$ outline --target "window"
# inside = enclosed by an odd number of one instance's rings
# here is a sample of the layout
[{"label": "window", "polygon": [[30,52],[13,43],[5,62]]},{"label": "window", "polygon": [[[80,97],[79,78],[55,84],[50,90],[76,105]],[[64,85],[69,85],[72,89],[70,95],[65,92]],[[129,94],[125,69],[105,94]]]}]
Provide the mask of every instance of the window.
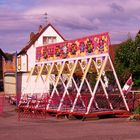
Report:
[{"label": "window", "polygon": [[17,69],[20,70],[21,70],[21,56],[18,56],[18,60],[17,58],[18,64]]},{"label": "window", "polygon": [[56,43],[56,37],[54,36],[44,36],[43,38],[43,42],[44,46],[46,44],[51,44]]}]

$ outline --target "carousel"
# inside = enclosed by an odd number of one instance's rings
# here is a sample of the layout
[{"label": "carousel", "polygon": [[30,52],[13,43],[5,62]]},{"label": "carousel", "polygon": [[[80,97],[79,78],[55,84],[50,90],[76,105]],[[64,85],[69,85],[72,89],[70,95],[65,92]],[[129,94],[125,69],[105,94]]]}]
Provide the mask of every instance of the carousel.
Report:
[{"label": "carousel", "polygon": [[36,88],[39,84],[38,79],[42,79],[45,88],[46,82],[49,86],[48,91],[43,93],[26,93],[22,94],[18,107],[24,112],[24,115],[29,114],[33,114],[43,112],[42,114],[53,113],[57,115],[60,114],[80,116],[92,116],[114,114],[123,114],[129,112],[129,108],[117,77],[116,73],[109,55],[109,47],[111,47],[109,33],[100,33],[102,34],[93,35],[73,40],[67,41],[60,43],[42,46],[36,48],[36,63],[30,72],[26,82],[28,83],[32,81],[32,76],[35,76],[34,80],[36,83]]}]

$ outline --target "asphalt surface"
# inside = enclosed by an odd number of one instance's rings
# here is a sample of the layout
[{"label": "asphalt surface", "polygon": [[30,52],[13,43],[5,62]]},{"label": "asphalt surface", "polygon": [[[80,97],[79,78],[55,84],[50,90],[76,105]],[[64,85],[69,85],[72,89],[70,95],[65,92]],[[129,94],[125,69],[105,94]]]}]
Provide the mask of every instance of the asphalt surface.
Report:
[{"label": "asphalt surface", "polygon": [[30,118],[21,118],[19,122],[18,118],[18,114],[15,110],[15,106],[7,104],[4,111],[0,116],[0,140],[140,140],[140,122],[136,121],[131,122],[129,121],[125,118],[111,118],[107,119],[91,120],[86,121],[76,120],[69,120],[65,118],[61,119],[57,119],[56,117],[51,117],[49,116],[45,118],[36,119]]}]

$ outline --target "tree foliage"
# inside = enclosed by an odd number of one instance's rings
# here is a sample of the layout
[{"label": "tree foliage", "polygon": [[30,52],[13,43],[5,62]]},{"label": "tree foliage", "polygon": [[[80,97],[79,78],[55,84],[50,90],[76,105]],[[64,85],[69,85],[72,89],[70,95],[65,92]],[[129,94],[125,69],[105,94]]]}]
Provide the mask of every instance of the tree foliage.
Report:
[{"label": "tree foliage", "polygon": [[123,85],[124,83],[128,78],[131,75],[131,73],[134,81],[134,86],[140,86],[140,36],[139,32],[133,41],[131,38],[126,41],[121,43],[120,47],[116,50],[115,63],[115,65],[119,79]]}]

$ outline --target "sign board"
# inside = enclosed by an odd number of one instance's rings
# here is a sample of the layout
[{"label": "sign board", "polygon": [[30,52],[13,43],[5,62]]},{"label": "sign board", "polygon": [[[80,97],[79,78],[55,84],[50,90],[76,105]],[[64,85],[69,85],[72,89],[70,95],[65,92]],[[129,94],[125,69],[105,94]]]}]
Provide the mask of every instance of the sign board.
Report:
[{"label": "sign board", "polygon": [[89,55],[93,55],[98,54],[107,53],[109,52],[109,48],[110,42],[109,33],[107,32],[108,33],[97,34],[99,35],[94,35],[86,37],[73,40],[67,41],[61,43],[51,44],[52,45],[41,46],[36,48],[36,62],[42,62],[50,60],[66,59],[67,58],[80,57]]}]

